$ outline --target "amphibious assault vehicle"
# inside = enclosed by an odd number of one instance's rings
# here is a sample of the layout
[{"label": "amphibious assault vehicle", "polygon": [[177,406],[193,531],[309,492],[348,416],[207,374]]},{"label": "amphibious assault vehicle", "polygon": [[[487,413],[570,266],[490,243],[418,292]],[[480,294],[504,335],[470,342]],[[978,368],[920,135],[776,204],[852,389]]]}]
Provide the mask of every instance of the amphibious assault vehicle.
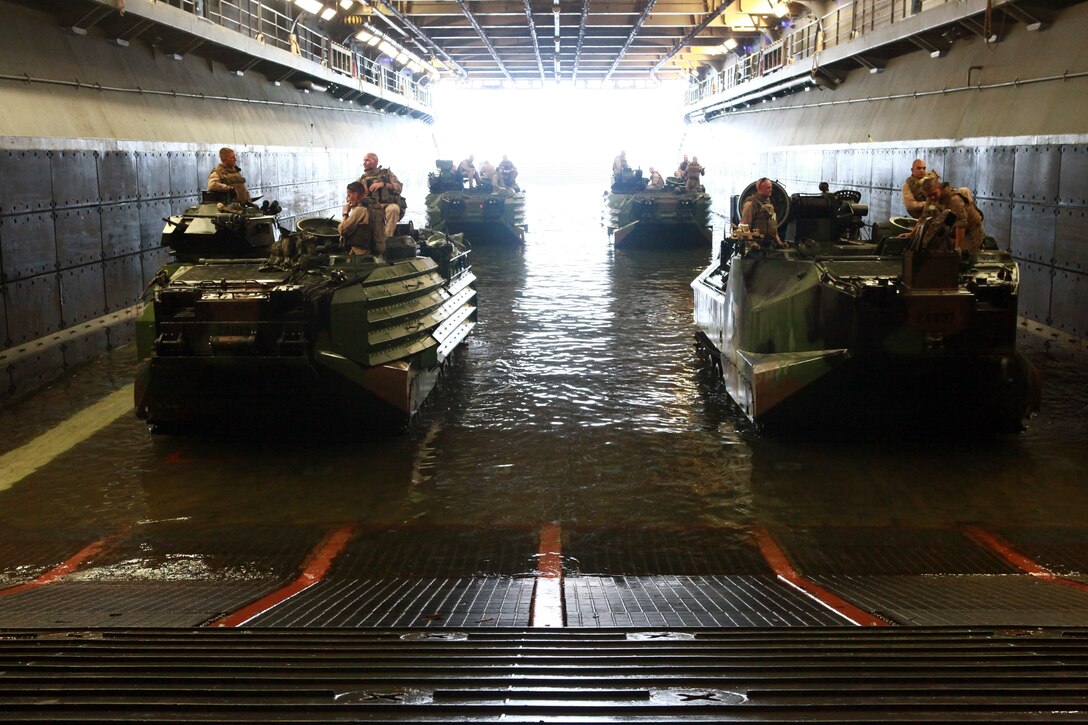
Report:
[{"label": "amphibious assault vehicle", "polygon": [[294,234],[280,228],[273,213],[234,205],[202,203],[166,220],[162,241],[176,258],[161,269],[146,290],[137,323],[137,347],[141,361],[135,388],[136,415],[155,426],[223,424],[248,428],[252,421],[343,421],[384,426],[405,424],[433,388],[444,362],[473,329],[476,319],[475,280],[461,238],[417,233],[406,225],[397,229],[407,233],[387,239],[383,257],[343,254],[333,219],[303,219]]},{"label": "amphibious assault vehicle", "polygon": [[[867,241],[858,238],[867,210],[856,191],[788,196],[778,184],[772,196],[784,245],[780,247],[736,227],[723,242],[716,260],[692,282],[698,340],[719,369],[729,394],[753,423],[770,428],[845,426],[881,431],[888,425],[918,429],[953,426],[962,433],[980,429],[1001,432],[1019,431],[1026,416],[1039,406],[1038,382],[1032,365],[1016,350],[1018,267],[1009,253],[992,247],[970,254],[933,247],[911,248],[910,240],[894,235]],[[755,190],[752,184],[741,199]]]},{"label": "amphibious assault vehicle", "polygon": [[463,176],[454,169],[452,160],[437,160],[436,165],[438,171],[428,174],[429,193],[425,200],[428,226],[432,229],[452,234],[460,233],[471,243],[522,244],[528,228],[525,219],[525,195],[523,191],[494,185],[490,179],[482,179],[473,188],[466,188]]},{"label": "amphibious assault vehicle", "polygon": [[683,180],[670,176],[663,188],[648,188],[648,179],[643,177],[641,169],[624,171],[614,176],[610,190],[606,195],[603,221],[616,247],[653,246],[663,248],[710,245],[712,238],[710,222],[711,197],[703,190],[690,192],[686,191]]}]

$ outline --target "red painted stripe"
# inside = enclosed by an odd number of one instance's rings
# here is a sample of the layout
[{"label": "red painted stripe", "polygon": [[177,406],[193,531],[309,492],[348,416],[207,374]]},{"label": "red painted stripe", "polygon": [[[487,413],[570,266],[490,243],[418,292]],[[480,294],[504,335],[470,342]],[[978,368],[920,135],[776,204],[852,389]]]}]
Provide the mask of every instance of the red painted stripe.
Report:
[{"label": "red painted stripe", "polygon": [[558,523],[550,523],[543,526],[540,532],[539,554],[537,562],[538,576],[548,578],[560,578],[562,574],[562,557],[561,528]]},{"label": "red painted stripe", "polygon": [[529,623],[530,627],[549,627],[560,628],[565,626],[565,614],[562,587],[562,578],[563,570],[561,528],[558,523],[544,524],[540,532],[537,562],[537,575],[531,602]]},{"label": "red painted stripe", "polygon": [[752,532],[762,554],[772,568],[779,577],[828,608],[855,624],[862,626],[888,626],[888,622],[882,620],[859,608],[819,585],[806,579],[795,571],[782,550],[766,529],[756,527]]},{"label": "red painted stripe", "polygon": [[0,596],[6,596],[41,587],[51,583],[77,570],[89,559],[101,552],[109,544],[128,530],[127,526],[123,531],[95,541],[85,547],[59,565],[45,572],[32,581],[24,583],[0,590]]},{"label": "red painted stripe", "polygon": [[239,610],[211,622],[208,626],[219,627],[236,627],[271,609],[317,583],[326,575],[332,563],[355,533],[355,527],[348,525],[329,533],[315,548],[305,562],[303,570],[293,582]]},{"label": "red painted stripe", "polygon": [[1034,560],[1018,551],[1010,544],[997,535],[975,526],[971,526],[964,529],[967,536],[980,545],[996,553],[1014,566],[1024,572],[1047,582],[1083,591],[1088,592],[1088,584],[1060,576],[1047,569]]}]

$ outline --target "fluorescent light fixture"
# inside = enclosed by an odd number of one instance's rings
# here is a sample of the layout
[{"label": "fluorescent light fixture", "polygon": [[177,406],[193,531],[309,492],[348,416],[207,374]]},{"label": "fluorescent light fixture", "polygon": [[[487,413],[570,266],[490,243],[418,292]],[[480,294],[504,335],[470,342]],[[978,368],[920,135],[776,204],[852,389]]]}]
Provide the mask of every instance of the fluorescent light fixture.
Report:
[{"label": "fluorescent light fixture", "polygon": [[723,42],[722,47],[727,51],[731,51],[737,48],[738,42],[735,38],[729,37]]},{"label": "fluorescent light fixture", "polygon": [[375,46],[381,41],[380,37],[375,35],[368,40],[367,43],[368,46]]},{"label": "fluorescent light fixture", "polygon": [[315,15],[321,12],[323,8],[323,4],[318,0],[294,0],[295,4],[305,11]]},{"label": "fluorescent light fixture", "polygon": [[367,42],[373,37],[370,33],[365,30],[360,30],[355,34],[355,38],[361,42]]},{"label": "fluorescent light fixture", "polygon": [[355,0],[340,0],[339,4],[341,9],[345,10],[349,10],[352,6]]},{"label": "fluorescent light fixture", "polygon": [[787,5],[783,2],[779,2],[773,7],[772,11],[776,17],[782,18],[786,16],[789,12]]},{"label": "fluorescent light fixture", "polygon": [[320,15],[322,20],[329,20],[334,17],[338,13],[334,7],[328,7],[323,10]]}]

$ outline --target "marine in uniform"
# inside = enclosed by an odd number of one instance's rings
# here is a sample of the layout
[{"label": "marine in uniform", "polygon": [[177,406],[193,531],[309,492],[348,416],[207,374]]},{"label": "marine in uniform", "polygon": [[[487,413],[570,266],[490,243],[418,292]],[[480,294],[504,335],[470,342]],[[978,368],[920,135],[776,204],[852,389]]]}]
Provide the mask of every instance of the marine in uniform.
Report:
[{"label": "marine in uniform", "polygon": [[384,219],[381,207],[366,197],[366,189],[362,183],[355,181],[347,185],[347,201],[344,206],[342,220],[338,226],[342,247],[351,254],[366,254],[381,255],[385,248]]},{"label": "marine in uniform", "polygon": [[463,179],[468,181],[468,187],[471,188],[479,184],[480,178],[474,165],[474,156],[470,154],[467,158],[462,161],[457,168]]},{"label": "marine in uniform", "polygon": [[923,180],[928,176],[938,177],[936,173],[927,174],[926,163],[920,159],[915,159],[912,165],[911,174],[905,181],[902,188],[903,203],[906,211],[911,217],[918,219],[926,203],[926,198],[922,186]]},{"label": "marine in uniform", "polygon": [[208,176],[206,191],[233,192],[235,201],[245,204],[253,201],[246,187],[246,180],[242,174],[240,168],[237,164],[237,154],[232,148],[224,147],[219,150],[220,162]]},{"label": "marine in uniform", "polygon": [[686,181],[685,186],[686,191],[691,192],[696,192],[701,191],[702,187],[700,177],[705,174],[705,168],[700,165],[697,157],[693,157],[684,172]]},{"label": "marine in uniform", "polygon": [[370,152],[364,157],[364,172],[358,181],[365,187],[367,196],[377,202],[385,213],[385,236],[390,237],[394,235],[396,226],[406,208],[406,203],[401,193],[403,186],[394,173],[390,170],[379,166],[379,161],[376,153]]},{"label": "marine in uniform", "polygon": [[741,222],[747,225],[751,232],[759,234],[765,239],[771,239],[778,247],[782,244],[778,231],[777,215],[771,199],[772,189],[772,182],[764,176],[756,182],[756,192],[748,197],[743,203],[741,209]]}]

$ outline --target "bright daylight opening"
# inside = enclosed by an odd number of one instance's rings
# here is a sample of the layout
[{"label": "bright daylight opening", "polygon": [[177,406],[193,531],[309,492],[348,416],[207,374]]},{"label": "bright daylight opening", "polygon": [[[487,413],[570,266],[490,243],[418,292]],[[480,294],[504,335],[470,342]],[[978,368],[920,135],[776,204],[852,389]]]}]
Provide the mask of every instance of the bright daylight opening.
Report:
[{"label": "bright daylight opening", "polygon": [[505,153],[520,171],[519,180],[541,183],[558,182],[596,182],[604,187],[608,182],[614,157],[624,150],[631,168],[641,168],[646,175],[651,165],[666,176],[677,168],[685,128],[682,117],[684,83],[671,83],[652,88],[622,89],[551,87],[524,89],[472,89],[456,83],[442,82],[434,87],[435,134],[440,157],[458,162],[473,153],[478,167],[485,159],[497,164]]}]

